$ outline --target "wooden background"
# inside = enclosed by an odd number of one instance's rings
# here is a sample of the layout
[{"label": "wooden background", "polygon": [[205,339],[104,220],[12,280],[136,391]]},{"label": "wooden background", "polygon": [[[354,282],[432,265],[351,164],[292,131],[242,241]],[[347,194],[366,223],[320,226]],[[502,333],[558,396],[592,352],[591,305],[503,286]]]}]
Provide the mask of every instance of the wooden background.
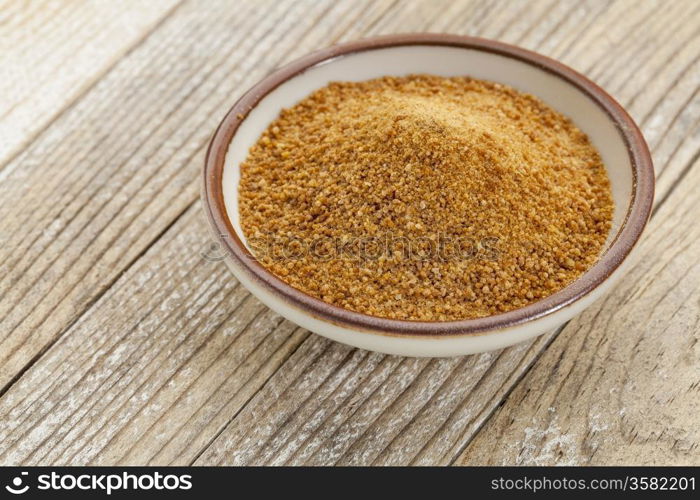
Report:
[{"label": "wooden background", "polygon": [[[146,2],[4,0],[0,8],[0,464],[700,464],[700,224],[700,2],[639,0],[539,1],[220,1],[160,0]],[[200,171],[208,138],[228,108],[252,84],[278,66],[319,47],[371,35],[424,30],[476,35],[517,44],[562,60],[609,90],[638,121],[653,151],[658,180],[655,212],[626,279],[606,298],[557,331],[502,351],[451,359],[410,359],[355,350],[308,333],[261,306],[219,263],[201,257],[210,243],[198,197]]]}]

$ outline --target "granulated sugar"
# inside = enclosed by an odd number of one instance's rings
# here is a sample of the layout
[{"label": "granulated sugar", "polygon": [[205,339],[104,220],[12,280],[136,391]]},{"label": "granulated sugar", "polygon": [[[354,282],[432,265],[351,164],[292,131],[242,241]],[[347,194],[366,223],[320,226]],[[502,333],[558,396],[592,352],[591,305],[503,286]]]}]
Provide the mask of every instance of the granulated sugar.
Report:
[{"label": "granulated sugar", "polygon": [[449,78],[417,75],[399,78],[387,77],[364,82],[332,83],[282,113],[263,134],[242,165],[239,191],[241,224],[254,254],[265,267],[294,287],[337,306],[380,317],[416,320],[451,320],[481,317],[518,308],[554,293],[573,281],[597,260],[610,229],[613,207],[609,182],[599,154],[578,127],[538,99],[502,85],[463,77]]}]

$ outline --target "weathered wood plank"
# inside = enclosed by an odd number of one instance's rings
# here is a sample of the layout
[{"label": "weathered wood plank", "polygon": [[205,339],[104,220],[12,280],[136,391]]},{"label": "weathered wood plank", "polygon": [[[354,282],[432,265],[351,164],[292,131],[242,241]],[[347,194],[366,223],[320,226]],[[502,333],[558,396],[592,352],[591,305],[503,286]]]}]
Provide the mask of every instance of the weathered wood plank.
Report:
[{"label": "weathered wood plank", "polygon": [[[15,160],[18,164],[0,186],[3,245],[0,254],[0,387],[8,383],[16,373],[56,338],[177,216],[192,204],[198,193],[198,175],[203,149],[226,104],[230,104],[239,85],[245,87],[277,64],[289,49],[280,51],[278,44],[284,37],[293,38],[308,32],[318,16],[330,8],[330,3],[300,2],[267,3],[251,1],[233,10],[229,1],[203,9],[198,3],[185,5],[158,32],[123,61],[63,117],[40,140]],[[349,6],[341,4],[334,12],[346,12]],[[321,26],[313,33],[322,38],[325,32]]]},{"label": "weathered wood plank", "polygon": [[[355,352],[350,350],[345,358],[341,355],[320,357],[291,385],[287,385],[284,366],[280,370],[199,459],[198,464],[314,463],[361,464],[448,463],[455,458],[500,401],[499,396],[507,392],[552,338],[551,333],[532,344],[460,360],[405,360],[385,356],[372,361],[383,368],[357,378],[347,377],[339,387],[337,379],[347,363],[354,361]],[[650,11],[642,11],[617,25],[608,49],[600,52],[601,66],[621,71],[605,61],[615,62],[616,58],[607,51],[626,36]],[[654,30],[646,31],[651,39],[663,32],[665,19],[662,15]],[[359,380],[369,387],[367,396],[353,386]],[[550,42],[560,22],[555,20],[548,23],[554,26],[553,33],[540,39]],[[304,365],[309,359],[290,359],[287,364]],[[669,68],[672,72],[681,70],[684,61],[678,61],[679,66]],[[304,343],[325,342],[312,336]],[[691,28],[682,32],[690,38]],[[580,55],[577,62],[589,62]],[[526,38],[529,30],[520,27]],[[687,137],[687,131],[678,131],[683,137]],[[624,101],[626,88],[619,97]],[[517,21],[512,29],[524,23]]]},{"label": "weathered wood plank", "polygon": [[654,217],[646,237],[633,257],[635,263],[627,277],[614,293],[567,326],[459,459],[462,464],[592,465],[599,464],[677,464],[700,465],[700,429],[697,418],[700,407],[700,288],[700,228],[697,223],[700,213],[700,162],[696,159],[690,171]]},{"label": "weathered wood plank", "polygon": [[[652,222],[638,252],[632,256],[635,265],[615,293],[569,324],[460,458],[458,463],[579,464],[700,464],[699,436],[696,423],[700,377],[697,345],[700,316],[697,301],[697,262],[698,248],[696,187],[700,184],[698,158],[700,154],[700,18],[695,5],[683,4],[684,10],[670,15],[668,36],[652,46],[651,55],[632,78],[616,79],[635,88],[629,100],[632,113],[639,114],[657,166],[662,165],[657,181],[657,202],[665,202]],[[664,79],[651,79],[647,87],[636,78],[673,68],[673,75]],[[658,96],[648,89],[664,89]]]},{"label": "weathered wood plank", "polygon": [[[199,255],[207,234],[196,214],[197,177],[206,138],[233,99],[272,66],[334,40],[395,31],[438,30],[495,37],[560,57],[578,69],[601,68],[600,79],[613,78],[621,102],[631,101],[634,116],[661,127],[657,152],[673,141],[689,152],[697,149],[697,139],[674,114],[694,94],[692,65],[687,58],[669,61],[651,54],[642,71],[616,63],[629,53],[618,49],[644,18],[659,18],[640,40],[644,43],[665,35],[663,8],[653,1],[631,10],[629,2],[373,2],[366,7],[351,3],[245,4],[250,11],[229,13],[224,3],[205,12],[187,3],[55,123],[21,156],[0,189],[11,200],[0,212],[12,216],[4,265],[0,291],[9,293],[0,303],[15,331],[0,346],[0,353],[13,352],[3,363],[5,381],[10,380],[44,349],[46,353],[24,371],[0,399],[0,462],[5,463],[392,463],[448,463],[454,459],[546,347],[553,335],[496,353],[451,360],[415,360],[372,354],[344,347],[295,329],[240,291],[221,263],[204,262]],[[656,165],[675,179],[684,172],[677,153]],[[695,38],[683,23],[677,27],[686,44],[693,46]],[[56,175],[47,180],[37,166],[49,166]],[[670,87],[677,105],[665,107]],[[84,164],[96,166],[87,176]]]},{"label": "weathered wood plank", "polygon": [[[351,26],[359,30],[371,25],[389,6],[389,2],[379,3],[373,2],[368,8],[348,13],[353,5],[347,2],[342,5],[336,5],[332,2],[289,2],[285,4],[273,3],[248,2],[248,8],[254,12],[231,11],[229,3],[220,3],[221,13],[211,9],[204,13],[194,5],[188,10],[189,6],[185,6],[156,34],[112,71],[107,79],[99,85],[84,99],[92,105],[78,104],[71,112],[79,115],[66,118],[83,121],[95,121],[104,111],[94,107],[96,103],[104,103],[104,109],[119,109],[131,101],[133,107],[129,109],[133,117],[142,103],[138,98],[139,90],[145,87],[154,98],[158,98],[163,92],[153,94],[154,86],[162,85],[164,89],[176,90],[181,94],[180,101],[185,97],[192,100],[196,97],[200,99],[187,104],[180,115],[176,116],[164,126],[169,114],[177,114],[181,105],[177,100],[169,105],[171,109],[165,111],[159,110],[160,116],[150,116],[144,111],[142,122],[136,121],[137,116],[128,124],[124,126],[126,131],[136,126],[147,128],[138,134],[138,141],[126,142],[128,138],[112,132],[107,136],[99,133],[92,148],[100,147],[99,154],[95,151],[93,159],[114,172],[110,181],[114,183],[109,193],[99,193],[103,189],[111,188],[102,178],[102,184],[93,188],[89,183],[81,180],[81,173],[85,171],[80,162],[85,160],[80,158],[73,164],[69,164],[66,172],[61,173],[66,177],[75,179],[75,183],[57,183],[49,188],[59,189],[63,187],[77,191],[73,196],[83,198],[74,211],[74,217],[82,217],[81,211],[93,210],[99,216],[103,210],[109,224],[122,218],[121,224],[133,222],[124,216],[133,218],[137,215],[144,218],[137,222],[143,232],[144,227],[155,224],[151,236],[151,240],[167,226],[168,218],[163,223],[154,218],[159,216],[158,211],[166,210],[171,220],[178,215],[177,210],[183,210],[190,206],[196,197],[200,164],[207,138],[218,120],[226,102],[230,104],[237,94],[233,91],[239,85],[244,89],[272,67],[278,64],[282,57],[290,57],[311,50],[322,40],[334,39]],[[188,54],[190,58],[196,58],[200,65],[206,61],[213,75],[204,87],[201,81],[192,82],[192,75],[185,70],[189,68],[200,69],[193,61],[187,59]],[[151,157],[144,167],[144,153],[132,150],[143,144],[147,144],[152,139],[151,149],[157,155],[163,142],[171,141],[166,155],[162,155],[160,159]],[[124,80],[135,73],[149,76],[154,85],[144,85],[144,81],[132,88],[119,87],[119,83],[124,84]],[[119,254],[131,245],[126,241],[119,243],[121,248],[113,255],[119,257],[121,264],[100,264],[117,276],[120,269],[129,262]],[[198,37],[201,43],[210,45],[209,50],[215,50],[218,56],[213,59],[207,58],[202,61],[202,55],[207,53],[206,46],[192,46],[192,39],[201,34],[194,30],[205,31],[211,34],[208,38]],[[128,214],[123,214],[116,210],[117,217],[114,217],[115,210],[109,210],[109,204],[116,194],[120,196],[122,204],[129,201]],[[108,316],[114,321],[109,328],[115,328],[117,332],[129,331],[125,325],[116,319],[126,312],[121,308]],[[2,421],[18,439],[23,433],[13,431],[19,423],[25,423],[30,426],[31,422],[24,422],[9,417]],[[232,19],[243,19],[248,30],[241,29],[237,37],[231,37]],[[270,51],[283,36],[296,41],[283,51]],[[122,161],[108,158],[101,159],[111,147],[118,156],[125,146],[129,148]],[[197,233],[198,244],[183,250],[191,252],[199,259],[199,251],[206,233]],[[12,277],[6,278],[7,290],[17,293],[17,282],[21,276],[23,284],[26,276],[18,272],[16,282],[12,283]],[[31,262],[25,257],[8,252],[7,256],[14,265]],[[77,144],[81,137],[70,133],[71,128],[59,123],[60,130]],[[74,201],[63,201],[70,196],[59,192],[57,199],[64,202],[63,211],[70,210]],[[54,328],[48,333],[55,334],[57,328],[61,327],[61,318],[55,318],[55,309],[49,327]],[[251,355],[247,362],[256,373],[262,368]],[[28,220],[32,220],[35,214],[26,212],[24,224],[20,221],[13,227],[19,230]],[[107,203],[106,207],[92,206],[92,200],[97,196]],[[83,291],[83,296],[77,295],[78,299],[88,303],[95,295]],[[139,192],[139,185],[149,181],[153,184],[147,192]],[[41,391],[26,403],[33,404],[42,401]],[[198,119],[189,121],[183,118],[193,113],[193,109],[197,109]],[[81,257],[89,262],[93,254],[102,259],[100,254],[93,251],[87,257],[83,251]],[[28,341],[36,341],[41,330],[34,329],[32,337],[27,337]],[[15,170],[29,176],[34,175],[32,168]],[[8,439],[2,440],[9,450],[14,441],[7,433]],[[64,259],[63,249],[59,247],[55,260]],[[153,208],[153,195],[162,196],[160,202]],[[192,37],[183,37],[183,27],[192,31]],[[70,261],[66,266],[72,273],[77,269],[74,263]],[[84,277],[82,282],[73,281],[69,286],[82,287],[85,282]],[[119,116],[108,126],[113,127],[117,126],[123,117]],[[63,277],[58,276],[54,282],[66,287]],[[157,68],[152,67],[153,58],[164,66]],[[70,248],[73,243],[68,239],[64,239],[64,247]],[[125,103],[123,97],[132,95],[137,94],[132,100]],[[187,150],[178,153],[176,149],[185,143]],[[201,230],[203,225],[190,223],[190,227]],[[13,305],[7,305],[6,312],[14,313]],[[71,450],[67,453],[76,453],[80,451],[80,445]],[[150,212],[150,216],[138,211],[144,207]],[[173,138],[173,130],[179,130],[180,137]],[[38,214],[35,220],[39,221],[48,214]],[[110,235],[114,239],[115,233],[122,237],[123,233],[118,230]],[[166,47],[167,55],[155,49]],[[55,207],[46,207],[50,217]],[[197,134],[195,143],[191,145],[193,132]],[[55,233],[51,241],[47,241],[48,245],[55,244]],[[134,194],[144,200],[134,202]],[[51,381],[62,380],[61,387],[65,381],[59,376]],[[175,72],[172,80],[162,82]],[[165,166],[157,161],[175,163]],[[257,43],[264,34],[265,38],[264,43]],[[43,394],[55,394],[50,388]],[[138,179],[129,179],[129,175],[137,175]],[[95,241],[87,240],[87,245],[94,245]],[[303,337],[307,333],[297,333],[296,337]],[[1,353],[8,352],[6,343]],[[52,453],[56,453],[57,447],[51,446]],[[74,353],[61,351],[63,355],[71,355]],[[106,317],[101,317],[98,322],[102,324]],[[161,106],[162,102],[157,100],[154,105]],[[209,120],[207,124],[201,125],[203,119]],[[49,294],[53,293],[52,287],[47,287]],[[88,273],[87,278],[93,279],[94,275]],[[173,152],[181,157],[173,159]],[[89,335],[93,333],[83,331],[82,335]],[[61,371],[65,377],[71,372]],[[135,203],[142,208],[134,210]],[[177,172],[177,168],[184,169],[183,173]],[[173,64],[179,64],[180,68],[173,68]],[[171,170],[163,173],[159,168]],[[36,412],[34,416],[40,416],[43,412]],[[161,175],[166,178],[156,182]],[[12,400],[11,395],[7,394],[8,401]],[[133,193],[129,200],[129,192],[127,188]],[[57,299],[62,300],[60,295],[56,293]],[[10,372],[6,364],[2,367]],[[169,183],[164,189],[163,182]],[[39,150],[37,157],[43,156]],[[83,226],[88,226],[88,222],[83,222]],[[138,257],[138,247],[134,255]],[[243,402],[248,398],[243,398],[238,404]],[[88,156],[92,149],[87,148]],[[27,194],[38,195],[33,191]],[[182,230],[183,226],[179,224],[178,229]],[[117,171],[118,167],[126,171]],[[255,301],[256,307],[262,307]],[[46,321],[38,325],[47,325]],[[194,455],[200,450],[194,449]],[[237,316],[233,321],[240,321]],[[173,96],[164,95],[166,99]],[[141,248],[148,244],[143,242]],[[98,430],[99,426],[90,429]],[[76,249],[74,253],[82,253]],[[109,394],[107,401],[113,396]],[[224,422],[228,421],[228,413]],[[326,16],[319,20],[320,15]],[[315,27],[312,33],[310,27]],[[154,137],[154,132],[160,135]],[[43,145],[37,144],[37,149]],[[82,452],[89,453],[90,449]],[[14,181],[14,177],[7,180]],[[175,210],[171,209],[175,203]],[[222,281],[227,281],[219,276]],[[104,367],[109,371],[110,367]],[[217,399],[215,406],[219,404]],[[218,411],[215,407],[212,411]]]},{"label": "weathered wood plank", "polygon": [[127,52],[142,41],[177,6],[178,0],[158,0],[147,2],[119,2],[103,1],[81,2],[16,2],[2,9],[6,14],[0,33],[0,109],[0,168],[24,147],[62,111],[100,78]]},{"label": "weathered wood plank", "polygon": [[[27,401],[16,401],[9,392],[3,402],[10,411],[2,418],[3,461],[12,455],[21,456],[24,463],[80,463],[115,440],[127,449],[136,442],[132,436],[152,427],[160,432],[145,439],[163,438],[155,412],[185,421],[197,410],[215,412],[226,402],[223,398],[207,406],[208,389],[201,389],[203,383],[223,390],[239,405],[251,396],[252,392],[306,335],[268,311],[227,275],[224,268],[204,261],[199,253],[205,233],[195,207],[179,223],[194,229],[188,232],[168,231],[151,252],[159,258],[153,263],[148,254],[131,275],[144,287],[136,292],[130,279],[126,288],[117,284],[110,293],[110,303],[119,303],[122,310],[141,311],[136,315],[123,315],[115,308],[107,318],[100,314],[87,316],[76,324],[75,329],[41,359],[41,370],[27,372],[27,382],[34,387],[43,387],[32,396],[34,411],[29,414],[22,410]],[[41,443],[39,447],[28,448],[22,444],[35,440]],[[99,459],[108,461],[110,453],[104,452]],[[48,375],[52,383],[39,382]]]}]

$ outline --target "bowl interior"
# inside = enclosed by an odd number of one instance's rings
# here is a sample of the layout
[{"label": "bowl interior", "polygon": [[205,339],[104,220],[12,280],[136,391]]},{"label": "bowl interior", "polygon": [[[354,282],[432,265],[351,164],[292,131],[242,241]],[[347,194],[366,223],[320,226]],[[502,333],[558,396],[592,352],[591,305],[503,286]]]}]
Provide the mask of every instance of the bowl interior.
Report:
[{"label": "bowl interior", "polygon": [[587,94],[571,83],[551,72],[524,61],[484,50],[440,45],[408,45],[379,48],[346,54],[318,64],[288,79],[266,95],[245,117],[231,140],[225,159],[222,180],[223,199],[229,220],[241,241],[246,242],[240,223],[238,208],[238,186],[240,178],[240,165],[245,159],[249,150],[272,120],[276,118],[281,109],[292,106],[313,91],[333,81],[360,81],[389,75],[400,76],[415,73],[425,73],[444,76],[467,76],[507,84],[519,90],[537,96],[553,108],[567,116],[588,135],[601,155],[610,178],[615,208],[612,228],[604,252],[608,250],[623,225],[633,197],[634,175],[625,141],[608,114]]}]

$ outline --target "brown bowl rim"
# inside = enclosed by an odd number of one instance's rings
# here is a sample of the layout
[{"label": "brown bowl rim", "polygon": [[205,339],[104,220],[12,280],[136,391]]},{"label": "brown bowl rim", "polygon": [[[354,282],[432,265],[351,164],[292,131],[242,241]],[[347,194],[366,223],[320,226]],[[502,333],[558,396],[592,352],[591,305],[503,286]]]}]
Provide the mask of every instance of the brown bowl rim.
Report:
[{"label": "brown bowl rim", "polygon": [[[627,112],[604,90],[584,76],[556,60],[522,48],[493,40],[459,35],[423,33],[412,33],[368,38],[324,48],[294,61],[271,73],[251,88],[236,102],[217,128],[207,150],[204,171],[203,195],[206,214],[216,234],[221,236],[221,242],[226,252],[248,276],[286,302],[314,317],[339,326],[372,333],[396,336],[457,336],[479,334],[510,328],[556,312],[585,296],[606,280],[623,262],[638,240],[651,214],[654,194],[654,172],[650,152],[641,132]],[[633,170],[632,200],[625,219],[612,244],[603,256],[577,280],[558,292],[522,308],[482,318],[437,322],[401,320],[372,316],[338,307],[311,296],[289,285],[263,267],[251,254],[238,237],[230,222],[224,205],[222,179],[226,153],[237,128],[251,110],[269,93],[281,84],[316,65],[357,52],[409,45],[438,45],[478,50],[516,59],[535,66],[565,80],[587,95],[610,117],[625,142]]]}]

